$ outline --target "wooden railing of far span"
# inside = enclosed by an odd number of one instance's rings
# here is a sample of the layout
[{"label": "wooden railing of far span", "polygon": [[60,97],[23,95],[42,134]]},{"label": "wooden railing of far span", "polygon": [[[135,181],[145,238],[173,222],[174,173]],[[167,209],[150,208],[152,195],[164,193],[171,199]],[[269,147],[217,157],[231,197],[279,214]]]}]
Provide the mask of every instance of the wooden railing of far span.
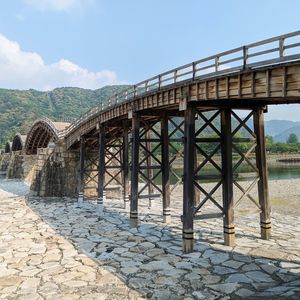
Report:
[{"label": "wooden railing of far span", "polygon": [[[173,95],[167,94],[173,103],[179,104],[177,100],[183,97],[182,92],[179,88],[186,85],[191,82],[199,83],[193,89],[197,89],[195,99],[190,98],[191,101],[196,100],[201,100],[244,97],[249,98],[270,98],[295,96],[293,89],[287,91],[286,76],[288,73],[286,67],[280,67],[279,72],[276,66],[297,62],[300,58],[300,31],[278,36],[223,52],[193,62],[165,72],[134,85],[122,92],[115,95],[91,109],[80,117],[67,128],[62,135],[66,137],[68,147],[70,147],[73,143],[80,135],[85,133],[91,126],[95,126],[93,120],[103,122],[98,118],[94,118],[105,112],[109,112],[112,108],[119,108],[125,114],[135,109],[132,104],[138,99],[165,91],[173,90]],[[282,80],[277,82],[278,90],[270,88],[269,84],[271,75],[279,76]],[[235,84],[239,87],[235,91],[229,86]],[[104,121],[117,116],[109,114],[109,118],[105,117]],[[272,75],[268,70],[271,65],[274,70]],[[160,100],[156,99],[157,106],[161,106]],[[296,90],[296,96],[300,95]],[[260,71],[261,74],[257,76]]]}]

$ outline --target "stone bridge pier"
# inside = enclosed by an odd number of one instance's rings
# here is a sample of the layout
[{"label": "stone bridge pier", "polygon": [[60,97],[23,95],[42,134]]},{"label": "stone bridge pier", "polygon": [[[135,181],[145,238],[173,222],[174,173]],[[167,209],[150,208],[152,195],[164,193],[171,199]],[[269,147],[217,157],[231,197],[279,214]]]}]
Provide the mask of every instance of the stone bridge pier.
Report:
[{"label": "stone bridge pier", "polygon": [[10,159],[11,154],[9,153],[3,153],[2,155],[1,153],[0,160],[0,171],[2,174],[6,174],[8,167]]},{"label": "stone bridge pier", "polygon": [[53,148],[41,148],[37,150],[36,161],[34,172],[30,187],[31,195],[45,197],[73,197],[78,194],[77,188],[78,166],[78,153],[66,149],[65,145],[63,143],[59,143]]}]

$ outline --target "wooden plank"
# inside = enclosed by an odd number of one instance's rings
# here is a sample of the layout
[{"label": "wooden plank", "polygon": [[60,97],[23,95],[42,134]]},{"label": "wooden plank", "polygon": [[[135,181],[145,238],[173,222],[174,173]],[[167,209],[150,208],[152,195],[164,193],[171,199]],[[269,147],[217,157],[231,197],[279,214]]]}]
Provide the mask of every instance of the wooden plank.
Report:
[{"label": "wooden plank", "polygon": [[287,79],[286,68],[284,67],[282,71],[282,97],[286,97],[287,93],[286,88],[287,90]]}]

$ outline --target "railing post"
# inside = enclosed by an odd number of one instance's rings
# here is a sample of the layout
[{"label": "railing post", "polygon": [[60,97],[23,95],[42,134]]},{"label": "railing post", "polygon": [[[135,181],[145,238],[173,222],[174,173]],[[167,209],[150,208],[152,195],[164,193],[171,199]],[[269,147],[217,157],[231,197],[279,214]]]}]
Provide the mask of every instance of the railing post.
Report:
[{"label": "railing post", "polygon": [[161,87],[161,75],[158,75],[158,89],[162,88]]},{"label": "railing post", "polygon": [[100,217],[103,213],[104,200],[104,191],[105,171],[105,129],[101,124],[99,127],[99,138],[98,159],[98,191],[97,208],[97,212]]},{"label": "railing post", "polygon": [[194,61],[192,64],[192,73],[193,71],[192,79],[194,80],[196,76],[196,65]]},{"label": "railing post", "polygon": [[246,69],[247,68],[248,58],[248,48],[245,46],[243,46],[243,69]]},{"label": "railing post", "polygon": [[195,145],[195,109],[192,105],[188,105],[185,111],[184,122],[184,163],[183,186],[183,252],[188,253],[193,251],[193,232],[194,210],[194,196],[195,192],[194,179],[194,173]]},{"label": "railing post", "polygon": [[131,173],[131,184],[130,207],[130,221],[131,227],[136,227],[137,225],[138,213],[138,189],[139,167],[139,155],[140,133],[140,118],[138,114],[133,113],[132,120],[132,150]]},{"label": "railing post", "polygon": [[279,56],[280,58],[284,57],[284,43],[285,39],[284,38],[280,38],[282,39],[279,39]]},{"label": "railing post", "polygon": [[220,60],[219,56],[216,56],[215,59],[215,71],[218,72],[219,68],[219,58]]}]

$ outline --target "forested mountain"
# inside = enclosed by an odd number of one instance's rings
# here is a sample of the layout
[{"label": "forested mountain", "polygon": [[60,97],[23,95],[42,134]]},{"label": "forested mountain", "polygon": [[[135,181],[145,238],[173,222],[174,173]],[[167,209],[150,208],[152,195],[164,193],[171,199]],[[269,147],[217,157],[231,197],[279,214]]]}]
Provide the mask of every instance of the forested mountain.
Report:
[{"label": "forested mountain", "polygon": [[48,92],[44,92],[31,89],[29,90],[18,90],[0,89],[0,149],[7,140],[11,139],[16,132],[26,133],[35,119],[45,116],[48,117],[54,121],[75,119],[90,108],[107,99],[111,96],[125,89],[128,86],[121,85],[119,86],[106,86],[96,90],[92,90],[72,87],[58,88]]},{"label": "forested mountain", "polygon": [[290,133],[295,133],[298,137],[300,140],[300,121],[296,122],[295,121],[281,120],[271,120],[265,122],[265,126],[266,134],[272,136],[275,142],[286,142],[287,139]]},{"label": "forested mountain", "polygon": [[[58,88],[51,91],[44,92],[31,89],[29,90],[18,90],[0,89],[0,147],[1,149],[5,142],[13,137],[16,132],[26,133],[35,119],[45,116],[55,121],[64,120],[74,120],[89,109],[107,99],[111,96],[129,87],[125,85],[119,85],[117,86],[108,86],[95,90],[70,87]],[[272,120],[266,122],[266,134],[274,137],[274,141],[285,142],[290,133],[295,133],[300,139],[300,122],[295,122],[284,120]],[[214,134],[214,131],[208,126],[205,131],[206,134]],[[217,119],[214,123],[216,127],[220,127]],[[246,135],[247,133],[242,127],[241,134]],[[248,126],[252,128],[252,122],[249,122]],[[208,113],[209,116],[213,113]]]}]

